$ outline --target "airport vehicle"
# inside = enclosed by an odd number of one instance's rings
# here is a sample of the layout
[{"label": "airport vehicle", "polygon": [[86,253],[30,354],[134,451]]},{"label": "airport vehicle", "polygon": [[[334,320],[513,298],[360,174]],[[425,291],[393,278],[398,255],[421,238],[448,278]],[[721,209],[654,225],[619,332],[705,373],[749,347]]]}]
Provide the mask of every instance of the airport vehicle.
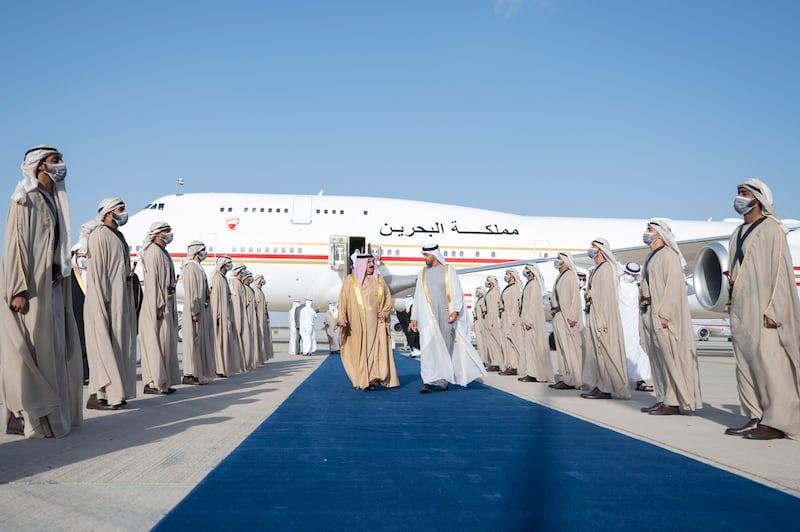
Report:
[{"label": "airport vehicle", "polygon": [[[167,221],[173,228],[174,240],[167,248],[178,270],[189,242],[196,239],[206,243],[209,255],[203,265],[210,276],[217,256],[224,254],[266,279],[265,291],[271,310],[288,310],[294,301],[310,299],[320,306],[337,300],[343,278],[348,272],[348,259],[355,250],[368,251],[378,257],[380,271],[389,284],[398,309],[404,308],[404,296],[413,292],[416,276],[423,264],[421,246],[438,242],[448,263],[458,269],[469,306],[474,288],[483,284],[487,274],[495,274],[502,282],[503,270],[533,260],[544,262],[542,270],[549,288],[558,274],[551,263],[558,250],[571,251],[580,266],[591,266],[584,253],[592,240],[599,237],[609,240],[619,260],[643,262],[648,252],[641,239],[648,220],[526,216],[453,205],[398,199],[353,196],[189,193],[159,197],[131,216],[128,223],[121,228],[131,246],[132,259],[136,259],[142,239],[153,221]],[[728,237],[741,221],[737,219],[724,221],[669,221],[689,264],[687,281],[693,318],[720,318],[727,300],[727,285],[724,275]],[[800,238],[795,231],[789,236],[796,265],[800,259]],[[795,266],[796,275],[800,275],[800,267]],[[792,229],[800,224],[792,221]]]}]

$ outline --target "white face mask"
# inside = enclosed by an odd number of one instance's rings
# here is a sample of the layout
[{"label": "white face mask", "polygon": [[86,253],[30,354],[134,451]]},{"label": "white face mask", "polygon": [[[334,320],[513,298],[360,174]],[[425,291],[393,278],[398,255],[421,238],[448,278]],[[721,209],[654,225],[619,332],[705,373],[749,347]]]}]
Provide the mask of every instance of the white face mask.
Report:
[{"label": "white face mask", "polygon": [[58,183],[64,181],[67,174],[66,164],[62,163],[55,163],[51,164],[53,171],[52,173],[45,170],[44,171],[51,179],[53,182]]},{"label": "white face mask", "polygon": [[126,224],[128,220],[128,211],[124,211],[118,215],[117,214],[112,212],[112,216],[114,220],[118,226],[122,226]]},{"label": "white face mask", "polygon": [[504,275],[504,282],[508,283],[509,281],[509,277],[510,279],[509,275],[505,274],[507,275]]},{"label": "white face mask", "polygon": [[653,241],[654,242],[655,238],[653,234],[649,232],[644,232],[642,238],[644,244],[648,246],[652,245]]},{"label": "white face mask", "polygon": [[560,270],[560,269],[562,265],[561,261],[560,261],[557,259],[555,259],[553,263],[555,269]]},{"label": "white face mask", "polygon": [[488,281],[484,283],[485,287],[489,289],[491,289],[491,285]]},{"label": "white face mask", "polygon": [[590,259],[594,259],[597,257],[598,253],[598,252],[595,248],[591,247],[593,248],[588,248],[587,253]]},{"label": "white face mask", "polygon": [[635,278],[630,275],[626,273],[626,274],[623,275],[623,280],[627,283],[631,283],[635,282]]},{"label": "white face mask", "polygon": [[753,198],[748,198],[737,195],[735,199],[733,204],[734,208],[738,214],[743,215],[747,214],[754,208],[755,204],[751,205],[749,204],[753,202]]},{"label": "white face mask", "polygon": [[164,241],[166,245],[170,244],[173,240],[173,234],[171,231],[164,236]]},{"label": "white face mask", "polygon": [[199,253],[198,257],[200,260],[201,261],[205,260],[207,258],[208,254],[206,250],[204,250]]}]

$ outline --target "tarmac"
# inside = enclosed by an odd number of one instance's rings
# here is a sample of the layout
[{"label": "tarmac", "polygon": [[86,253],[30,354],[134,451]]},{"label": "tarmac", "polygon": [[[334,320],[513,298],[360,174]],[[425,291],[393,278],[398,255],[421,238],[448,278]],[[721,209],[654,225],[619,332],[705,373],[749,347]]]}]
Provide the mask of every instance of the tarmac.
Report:
[{"label": "tarmac", "polygon": [[[0,529],[21,531],[34,530],[149,530],[258,426],[329,356],[323,342],[317,355],[306,357],[286,354],[287,344],[278,330],[274,359],[250,373],[217,380],[205,386],[176,386],[177,392],[168,396],[144,395],[140,394],[121,411],[84,410],[84,424],[62,439],[29,440],[0,433],[0,511],[3,517]],[[790,440],[754,441],[722,434],[726,426],[738,426],[745,421],[739,414],[734,362],[728,341],[698,342],[699,361],[704,408],[692,415],[650,416],[638,410],[655,402],[651,393],[634,392],[631,400],[592,401],[579,398],[579,392],[553,390],[541,383],[523,383],[515,377],[489,374],[483,382],[508,393],[685,455],[800,498],[800,466],[798,442]]]}]

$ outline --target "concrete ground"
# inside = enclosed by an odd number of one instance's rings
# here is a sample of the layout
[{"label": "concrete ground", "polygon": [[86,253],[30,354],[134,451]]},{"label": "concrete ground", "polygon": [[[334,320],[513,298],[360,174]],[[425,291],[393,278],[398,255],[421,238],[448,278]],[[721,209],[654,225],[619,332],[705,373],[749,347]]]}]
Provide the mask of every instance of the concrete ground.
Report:
[{"label": "concrete ground", "polygon": [[[85,411],[85,424],[63,439],[31,440],[0,434],[0,508],[3,530],[147,530],[154,525],[291,394],[294,389],[326,359],[327,351],[309,358],[285,354],[287,345],[279,332],[275,359],[249,373],[215,381],[207,386],[177,386],[178,392],[169,396],[140,395],[122,411]],[[577,391],[555,391],[543,384],[519,382],[515,377],[490,374],[484,382],[517,396],[649,442],[800,497],[800,461],[796,459],[799,443],[788,440],[760,442],[722,435],[725,426],[741,424],[735,380],[735,368],[728,344],[708,342],[700,344],[700,368],[705,408],[694,415],[658,417],[640,413],[639,408],[654,403],[651,393],[635,392],[631,400],[592,401],[580,398]]]}]

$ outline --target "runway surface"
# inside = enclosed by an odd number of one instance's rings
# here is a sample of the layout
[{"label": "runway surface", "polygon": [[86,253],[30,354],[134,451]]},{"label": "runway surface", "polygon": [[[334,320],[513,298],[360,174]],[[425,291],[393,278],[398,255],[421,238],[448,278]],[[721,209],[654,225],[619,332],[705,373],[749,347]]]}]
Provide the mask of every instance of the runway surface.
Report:
[{"label": "runway surface", "polygon": [[[405,481],[395,492],[393,512],[408,512],[406,489],[423,503],[455,487],[495,486],[501,501],[516,500],[506,487],[521,479],[523,488],[542,493],[551,483],[560,500],[572,500],[582,527],[591,527],[594,514],[587,513],[576,497],[591,498],[617,493],[622,499],[659,493],[664,479],[639,455],[678,464],[674,470],[708,471],[699,476],[686,473],[685,482],[693,495],[664,509],[663,515],[723,510],[710,506],[706,496],[749,478],[759,485],[760,508],[780,503],[788,514],[800,496],[800,465],[797,442],[788,440],[757,442],[721,434],[726,426],[740,423],[733,358],[717,354],[700,356],[700,371],[705,408],[694,415],[662,417],[640,414],[639,407],[653,403],[652,395],[636,391],[630,401],[586,401],[572,391],[557,392],[542,385],[491,374],[473,390],[423,396],[416,391],[416,361],[401,359],[404,388],[370,396],[347,389],[342,375],[335,372],[338,359],[321,352],[311,357],[288,356],[279,342],[275,359],[247,374],[218,380],[206,386],[178,386],[178,393],[168,396],[141,396],[119,412],[86,411],[85,424],[63,439],[29,440],[0,434],[0,508],[4,530],[148,530],[181,506],[191,507],[192,491],[226,473],[226,460],[247,460],[256,455],[273,460],[263,446],[291,436],[290,429],[308,435],[308,450],[282,453],[282,461],[268,467],[278,474],[261,478],[251,490],[272,490],[274,496],[259,499],[260,511],[272,507],[270,530],[295,522],[288,511],[273,508],[288,481],[299,482],[310,464],[314,476],[325,479],[326,469],[316,461],[334,451],[341,462],[343,441],[365,441],[359,430],[342,426],[341,442],[326,415],[353,402],[360,416],[384,410],[384,429],[368,418],[370,435],[393,431],[372,457],[379,463],[395,468],[391,474],[355,462],[322,484],[338,496],[347,493],[336,480],[362,478],[381,488]],[[449,418],[458,418],[462,407],[484,406],[465,413],[461,431],[470,435],[491,432],[491,438],[465,442],[454,435],[437,439],[438,423],[387,416],[426,410],[431,404],[446,405]],[[470,463],[452,465],[449,478],[437,477],[408,482],[402,464],[425,463],[425,455],[458,457],[463,448],[471,449]],[[535,477],[523,477],[507,464],[487,470],[483,459],[504,463],[506,453],[519,465],[536,460]],[[484,509],[504,508],[470,493],[467,509],[479,517]],[[765,529],[769,521],[756,514],[736,529]],[[638,528],[660,529],[658,516],[640,513]],[[590,458],[572,458],[583,449],[592,450],[598,437],[600,450],[595,450],[599,471]],[[398,515],[368,526],[384,530],[403,522]],[[404,444],[408,441],[424,442],[430,437],[442,442],[419,449]],[[630,464],[622,472],[610,454],[624,448],[621,464]],[[705,517],[690,528],[714,528],[713,519]],[[553,442],[512,448],[511,442]],[[516,524],[514,511],[507,521],[499,516],[497,523]],[[322,514],[326,501],[309,503]],[[294,411],[304,415],[282,413],[284,403]],[[585,469],[563,466],[568,459]],[[542,461],[539,449],[548,449],[548,459]],[[505,417],[513,411],[522,412],[522,418]],[[741,511],[740,505],[728,505],[729,512]],[[226,507],[217,505],[216,512],[226,516]],[[497,446],[507,433],[508,447]],[[406,434],[395,433],[406,422]],[[314,383],[323,376],[324,387]],[[433,520],[440,527],[450,523]]]}]

